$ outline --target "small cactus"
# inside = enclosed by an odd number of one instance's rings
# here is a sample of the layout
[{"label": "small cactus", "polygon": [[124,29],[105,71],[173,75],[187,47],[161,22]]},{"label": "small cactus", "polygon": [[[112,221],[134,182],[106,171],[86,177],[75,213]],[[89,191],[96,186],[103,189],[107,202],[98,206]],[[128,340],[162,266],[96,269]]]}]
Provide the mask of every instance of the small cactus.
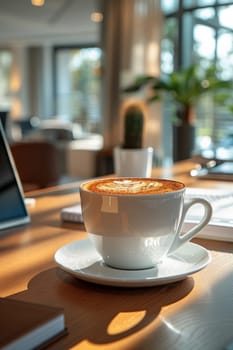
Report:
[{"label": "small cactus", "polygon": [[142,148],[143,144],[143,138],[144,118],[144,114],[142,109],[140,105],[134,104],[130,104],[126,109],[124,113],[124,135],[123,148],[131,149],[134,148]]}]

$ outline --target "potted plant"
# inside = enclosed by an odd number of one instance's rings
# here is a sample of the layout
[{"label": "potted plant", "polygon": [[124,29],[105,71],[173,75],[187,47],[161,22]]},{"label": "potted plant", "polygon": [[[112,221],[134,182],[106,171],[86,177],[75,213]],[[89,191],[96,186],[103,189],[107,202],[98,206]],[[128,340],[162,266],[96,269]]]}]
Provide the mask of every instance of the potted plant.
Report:
[{"label": "potted plant", "polygon": [[124,89],[124,92],[131,93],[136,91],[145,86],[149,86],[149,95],[146,102],[150,103],[159,99],[163,93],[167,93],[172,100],[175,111],[173,120],[174,154],[174,160],[189,158],[193,149],[194,138],[195,106],[200,96],[208,92],[213,92],[222,89],[230,88],[230,82],[219,79],[217,74],[217,70],[215,66],[211,66],[206,69],[202,70],[196,65],[192,65],[187,68],[176,71],[163,77],[157,77],[145,75],[137,78],[133,84]]},{"label": "potted plant", "polygon": [[125,109],[123,113],[123,126],[124,124],[123,133],[123,141],[122,148],[127,149],[131,149],[142,148],[143,144],[144,130],[145,119],[145,115],[140,105],[139,104],[134,102],[125,107]]},{"label": "potted plant", "polygon": [[142,104],[138,101],[128,101],[126,105],[123,106],[122,116],[123,132],[123,141],[121,145],[114,148],[114,166],[116,174],[120,176],[147,177],[151,175],[153,156],[153,147],[144,147],[144,131],[146,118],[145,117],[145,111]]}]

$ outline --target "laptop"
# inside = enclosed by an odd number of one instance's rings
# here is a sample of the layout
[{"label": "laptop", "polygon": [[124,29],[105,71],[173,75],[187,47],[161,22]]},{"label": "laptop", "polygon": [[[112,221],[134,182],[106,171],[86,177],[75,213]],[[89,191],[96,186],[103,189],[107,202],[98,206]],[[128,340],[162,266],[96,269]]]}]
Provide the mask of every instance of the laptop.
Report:
[{"label": "laptop", "polygon": [[1,122],[0,123],[0,236],[4,230],[12,227],[28,223],[30,219],[25,202],[22,188],[21,184],[10,150]]}]

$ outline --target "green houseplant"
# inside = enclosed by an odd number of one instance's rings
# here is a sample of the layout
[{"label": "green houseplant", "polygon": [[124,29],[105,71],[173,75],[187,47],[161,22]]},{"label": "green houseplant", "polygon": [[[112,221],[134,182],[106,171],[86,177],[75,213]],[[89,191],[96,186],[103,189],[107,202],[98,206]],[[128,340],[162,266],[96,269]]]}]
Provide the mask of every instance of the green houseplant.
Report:
[{"label": "green houseplant", "polygon": [[196,103],[201,96],[207,93],[214,92],[224,89],[228,89],[231,85],[231,83],[218,78],[218,72],[215,66],[211,66],[205,69],[201,69],[196,65],[192,65],[184,69],[179,70],[164,76],[165,77],[157,77],[146,75],[137,77],[131,85],[124,89],[124,92],[129,93],[135,92],[143,87],[148,86],[149,90],[149,95],[146,100],[149,103],[153,102],[161,98],[164,93],[168,94],[171,99],[175,111],[173,116],[174,146],[174,160],[184,159],[189,157],[193,148],[194,136],[194,129],[195,115],[194,111]]},{"label": "green houseplant", "polygon": [[120,176],[147,177],[151,175],[153,156],[153,147],[144,147],[144,132],[146,119],[145,112],[142,102],[136,101],[127,101],[127,103],[123,104],[121,116],[123,131],[122,129],[123,139],[121,145],[114,148],[114,166],[116,174]]},{"label": "green houseplant", "polygon": [[127,106],[125,110],[123,115],[124,135],[122,147],[126,149],[141,148],[142,148],[143,144],[144,119],[144,114],[142,109],[138,104],[134,103]]}]

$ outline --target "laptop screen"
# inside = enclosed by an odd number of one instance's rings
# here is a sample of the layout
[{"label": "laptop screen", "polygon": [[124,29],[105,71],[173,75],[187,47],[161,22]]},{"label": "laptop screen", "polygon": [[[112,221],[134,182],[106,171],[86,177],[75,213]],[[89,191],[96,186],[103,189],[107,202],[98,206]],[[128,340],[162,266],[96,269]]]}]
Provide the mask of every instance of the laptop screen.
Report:
[{"label": "laptop screen", "polygon": [[26,206],[24,200],[23,192],[21,185],[14,163],[1,123],[0,124],[0,230],[26,223],[30,221]]}]

